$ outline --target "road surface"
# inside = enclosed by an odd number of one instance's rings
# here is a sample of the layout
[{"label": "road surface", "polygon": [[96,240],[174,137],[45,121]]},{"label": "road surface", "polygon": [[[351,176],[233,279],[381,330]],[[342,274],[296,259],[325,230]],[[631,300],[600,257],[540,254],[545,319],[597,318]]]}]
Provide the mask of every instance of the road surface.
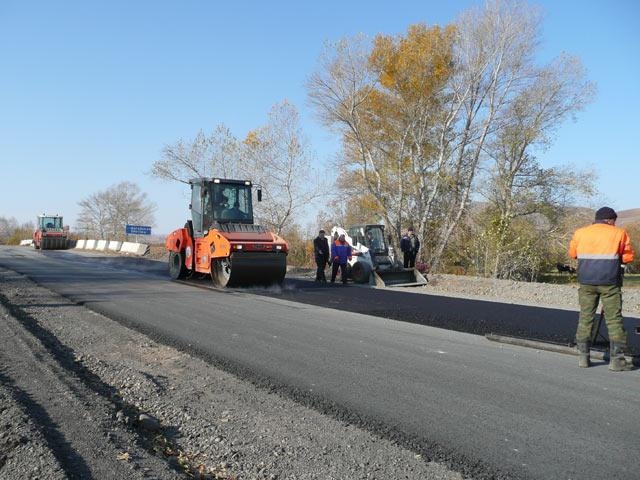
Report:
[{"label": "road surface", "polygon": [[[269,297],[241,291],[212,291],[168,281],[156,268],[126,268],[67,252],[36,252],[27,248],[0,248],[0,265],[23,273],[48,288],[170,344],[181,346],[230,370],[333,415],[382,434],[418,451],[447,462],[478,478],[595,478],[622,479],[639,478],[640,427],[639,372],[610,373],[604,363],[589,369],[577,369],[576,357],[489,342],[482,336],[296,302],[296,283],[285,284],[285,292],[271,291]],[[331,303],[332,294],[349,296],[355,304],[365,302],[370,290],[354,287],[326,289],[327,306],[342,307]],[[447,309],[457,309],[454,300],[448,299]],[[470,305],[461,300],[460,312]]]}]

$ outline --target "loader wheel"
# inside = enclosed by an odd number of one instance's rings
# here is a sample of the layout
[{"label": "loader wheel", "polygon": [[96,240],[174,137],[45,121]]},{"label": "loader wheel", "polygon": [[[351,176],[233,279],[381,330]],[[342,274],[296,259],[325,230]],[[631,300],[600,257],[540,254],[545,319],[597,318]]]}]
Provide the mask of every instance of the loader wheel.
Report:
[{"label": "loader wheel", "polygon": [[351,266],[350,275],[354,282],[362,284],[369,282],[371,272],[371,268],[369,264],[362,262],[358,261]]},{"label": "loader wheel", "polygon": [[188,272],[184,262],[184,252],[175,252],[171,251],[169,257],[169,272],[170,278],[174,280],[181,279],[185,278]]},{"label": "loader wheel", "polygon": [[213,283],[218,287],[224,288],[228,285],[231,275],[231,262],[229,258],[224,258],[222,259],[217,259],[212,262],[211,274]]}]

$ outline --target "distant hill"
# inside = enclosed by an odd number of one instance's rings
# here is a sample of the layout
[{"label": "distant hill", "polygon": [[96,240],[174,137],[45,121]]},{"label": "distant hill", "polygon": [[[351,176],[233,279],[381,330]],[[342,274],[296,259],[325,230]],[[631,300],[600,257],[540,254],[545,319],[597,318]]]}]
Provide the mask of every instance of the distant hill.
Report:
[{"label": "distant hill", "polygon": [[623,210],[617,212],[618,216],[617,223],[620,226],[627,224],[638,222],[640,223],[640,208],[633,209]]}]

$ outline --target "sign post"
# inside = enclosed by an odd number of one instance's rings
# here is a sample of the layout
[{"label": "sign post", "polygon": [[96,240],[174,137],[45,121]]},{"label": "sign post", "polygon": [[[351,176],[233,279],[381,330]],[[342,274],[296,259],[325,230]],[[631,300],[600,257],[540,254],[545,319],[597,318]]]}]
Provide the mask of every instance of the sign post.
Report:
[{"label": "sign post", "polygon": [[126,234],[129,235],[134,235],[136,236],[135,240],[137,244],[138,239],[137,238],[138,235],[151,235],[151,226],[130,225],[128,223],[126,226]]}]

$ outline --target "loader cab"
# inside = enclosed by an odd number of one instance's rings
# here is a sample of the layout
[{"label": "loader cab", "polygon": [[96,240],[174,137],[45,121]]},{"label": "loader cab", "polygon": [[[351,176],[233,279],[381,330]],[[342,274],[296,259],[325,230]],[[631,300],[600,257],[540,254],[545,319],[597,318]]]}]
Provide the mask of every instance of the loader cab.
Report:
[{"label": "loader cab", "polygon": [[252,185],[250,181],[221,179],[214,178],[212,179],[195,179],[190,182],[192,190],[191,209],[194,234],[198,236],[220,224],[234,223],[239,224],[253,224],[252,191]]},{"label": "loader cab", "polygon": [[384,234],[384,225],[360,225],[349,228],[347,232],[351,238],[354,245],[359,243],[369,249],[373,256],[388,255],[388,250]]}]

